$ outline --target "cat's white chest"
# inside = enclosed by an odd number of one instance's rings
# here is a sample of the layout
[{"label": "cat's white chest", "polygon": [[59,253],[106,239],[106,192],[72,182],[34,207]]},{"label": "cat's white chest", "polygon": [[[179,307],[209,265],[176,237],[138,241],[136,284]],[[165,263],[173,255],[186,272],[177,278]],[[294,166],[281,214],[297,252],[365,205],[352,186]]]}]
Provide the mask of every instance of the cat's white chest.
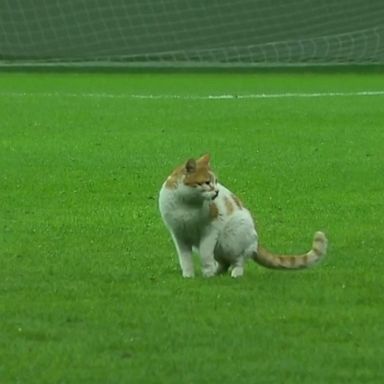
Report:
[{"label": "cat's white chest", "polygon": [[163,219],[168,228],[175,234],[189,240],[192,243],[198,243],[203,229],[207,224],[209,220],[209,212],[207,206],[196,206],[184,204],[175,198],[173,191],[170,191],[165,188],[162,188],[159,199],[159,207]]}]

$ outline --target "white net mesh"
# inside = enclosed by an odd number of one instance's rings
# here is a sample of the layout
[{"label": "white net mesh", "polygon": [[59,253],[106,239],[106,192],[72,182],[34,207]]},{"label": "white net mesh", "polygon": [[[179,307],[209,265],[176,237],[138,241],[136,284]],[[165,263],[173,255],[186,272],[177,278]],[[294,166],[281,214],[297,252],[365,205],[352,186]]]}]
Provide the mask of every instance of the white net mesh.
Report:
[{"label": "white net mesh", "polygon": [[29,0],[0,0],[0,61],[8,63],[56,63],[87,62],[159,65],[227,66],[327,64],[367,64],[384,62],[384,2],[380,0],[196,0]]}]

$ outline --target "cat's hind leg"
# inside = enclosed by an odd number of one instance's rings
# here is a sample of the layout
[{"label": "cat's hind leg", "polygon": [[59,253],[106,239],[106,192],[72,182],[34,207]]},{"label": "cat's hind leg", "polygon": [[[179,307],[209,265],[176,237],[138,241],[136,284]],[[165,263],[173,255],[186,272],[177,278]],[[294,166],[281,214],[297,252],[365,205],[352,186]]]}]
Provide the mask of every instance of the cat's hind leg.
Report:
[{"label": "cat's hind leg", "polygon": [[216,275],[219,275],[227,273],[230,266],[230,263],[226,261],[222,260],[216,260],[218,261],[218,265],[216,273]]},{"label": "cat's hind leg", "polygon": [[245,258],[243,257],[238,257],[234,263],[232,264],[231,273],[231,277],[235,278],[242,277],[244,273],[244,268]]}]

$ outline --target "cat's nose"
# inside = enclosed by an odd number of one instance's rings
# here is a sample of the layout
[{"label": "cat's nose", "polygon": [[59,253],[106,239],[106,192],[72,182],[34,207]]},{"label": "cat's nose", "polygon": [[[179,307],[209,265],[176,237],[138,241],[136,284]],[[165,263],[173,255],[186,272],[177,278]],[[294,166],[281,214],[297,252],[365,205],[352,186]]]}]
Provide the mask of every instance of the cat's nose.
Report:
[{"label": "cat's nose", "polygon": [[219,193],[218,189],[217,191],[216,189],[214,196],[213,194],[212,200],[216,199]]}]

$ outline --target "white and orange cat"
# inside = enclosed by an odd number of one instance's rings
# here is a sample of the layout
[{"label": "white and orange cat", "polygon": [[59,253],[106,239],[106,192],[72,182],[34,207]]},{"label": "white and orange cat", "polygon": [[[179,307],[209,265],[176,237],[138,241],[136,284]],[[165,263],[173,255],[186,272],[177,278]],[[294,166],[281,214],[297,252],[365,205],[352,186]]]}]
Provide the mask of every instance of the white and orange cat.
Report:
[{"label": "white and orange cat", "polygon": [[208,277],[225,272],[230,269],[232,277],[239,277],[243,275],[245,261],[250,258],[265,267],[277,269],[295,269],[306,268],[316,263],[325,255],[327,247],[327,240],[323,232],[315,232],[311,250],[301,255],[274,255],[258,245],[258,237],[251,214],[234,194],[218,182],[210,166],[210,155],[205,155],[198,159],[190,159],[183,165],[175,169],[164,183],[160,191],[159,206],[162,218],[170,232],[176,247],[183,277],[194,277],[194,266],[192,256],[193,249],[200,254],[203,276]]}]

